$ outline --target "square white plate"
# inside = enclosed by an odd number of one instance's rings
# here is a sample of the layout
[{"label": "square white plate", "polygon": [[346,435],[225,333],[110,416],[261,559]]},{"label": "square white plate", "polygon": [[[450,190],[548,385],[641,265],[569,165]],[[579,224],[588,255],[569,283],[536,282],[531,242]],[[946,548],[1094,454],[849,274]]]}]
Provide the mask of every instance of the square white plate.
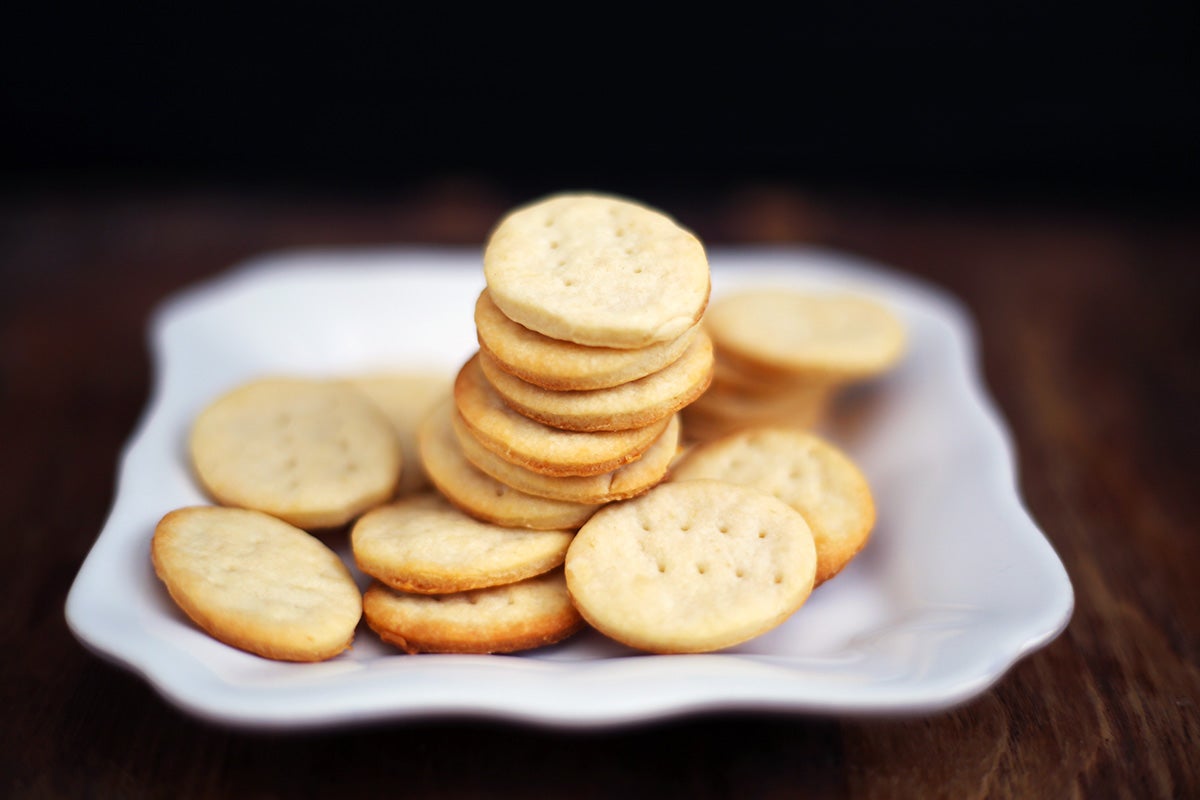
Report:
[{"label": "square white plate", "polygon": [[963,702],[986,689],[1017,660],[1053,639],[1066,625],[1073,607],[1072,588],[1060,560],[1023,508],[1016,488],[1013,452],[1003,423],[982,388],[971,322],[955,300],[906,276],[833,252],[808,249],[712,249],[713,296],[748,285],[847,289],[879,298],[902,316],[911,338],[905,360],[883,379],[851,394],[822,430],[856,459],[873,485],[879,520],[868,547],[838,578],[822,586],[792,618],[766,635],[726,652],[665,657],[634,653],[589,630],[555,647],[513,656],[404,655],[384,645],[363,625],[352,651],[319,665],[272,662],[226,646],[201,633],[173,605],[149,564],[149,543],[157,520],[172,508],[207,501],[190,476],[183,445],[192,419],[215,396],[265,371],[334,376],[381,368],[443,369],[449,379],[476,347],[472,306],[484,283],[479,249],[308,251],[267,256],[172,298],[155,313],[150,328],[155,377],[151,401],[121,460],[115,503],[68,596],[65,615],[74,634],[95,652],[140,674],[168,700],[201,717],[241,727],[309,727],[450,714],[576,727],[622,724],[702,711],[737,710],[861,714],[922,714]]}]

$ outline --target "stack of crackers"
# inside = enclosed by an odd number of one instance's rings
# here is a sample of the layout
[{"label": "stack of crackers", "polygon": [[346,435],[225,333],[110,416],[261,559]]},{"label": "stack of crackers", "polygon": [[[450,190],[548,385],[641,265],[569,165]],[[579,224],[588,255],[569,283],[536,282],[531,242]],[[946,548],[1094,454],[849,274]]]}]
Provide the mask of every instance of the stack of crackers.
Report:
[{"label": "stack of crackers", "polygon": [[[174,600],[202,629],[226,643],[269,658],[325,660],[349,647],[361,619],[383,640],[407,652],[508,653],[552,644],[588,626],[617,641],[647,652],[702,652],[729,647],[773,628],[799,609],[814,588],[838,574],[865,545],[876,517],[867,481],[846,454],[809,430],[837,389],[889,369],[899,355],[903,331],[887,311],[855,297],[809,297],[787,292],[751,292],[710,301],[707,255],[696,237],[663,213],[620,197],[561,193],[515,210],[497,224],[483,252],[486,287],[475,300],[474,319],[479,348],[452,376],[383,375],[324,380],[266,376],[215,399],[195,420],[188,447],[194,474],[216,505],[171,511],[157,527],[151,549],[155,568]],[[361,592],[350,569],[313,532],[348,529],[353,564],[370,582]]]},{"label": "stack of crackers", "polygon": [[[662,481],[679,450],[681,427],[678,412],[708,389],[714,367],[711,341],[699,326],[710,292],[709,264],[700,241],[665,215],[626,200],[600,195],[561,195],[518,209],[507,216],[494,229],[482,255],[486,287],[476,300],[474,319],[480,348],[457,372],[451,394],[425,419],[418,434],[421,463],[442,497],[468,517],[462,524],[477,529],[489,524],[495,535],[545,542],[550,536],[529,536],[529,530],[572,535],[602,506],[644,494]],[[410,596],[413,588],[393,584],[368,590],[364,607],[367,623],[384,638],[408,650],[514,650],[514,643],[475,631],[474,641],[435,641],[430,633],[415,634],[410,620],[399,621],[392,613],[401,601],[411,605],[428,601]],[[538,582],[557,581],[560,601],[572,609],[562,570],[567,548],[565,542],[554,560],[537,561]],[[493,572],[493,585],[520,592],[529,577]],[[542,644],[583,624],[577,614],[574,628],[566,625],[554,632],[539,627]],[[360,555],[359,532],[367,520],[355,527],[355,554],[361,568],[379,578]]]}]

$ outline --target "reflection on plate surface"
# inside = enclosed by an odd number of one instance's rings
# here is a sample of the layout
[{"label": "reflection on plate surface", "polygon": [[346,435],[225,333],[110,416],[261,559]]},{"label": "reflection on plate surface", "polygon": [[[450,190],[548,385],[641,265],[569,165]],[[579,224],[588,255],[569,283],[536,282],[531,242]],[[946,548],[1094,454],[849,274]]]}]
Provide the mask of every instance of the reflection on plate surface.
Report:
[{"label": "reflection on plate surface", "polygon": [[450,714],[576,727],[624,724],[698,711],[735,710],[861,714],[924,714],[965,701],[989,687],[1018,659],[1050,641],[1066,626],[1074,603],[1070,583],[1057,556],[1019,502],[1008,433],[981,385],[971,321],[957,302],[939,291],[885,268],[833,252],[807,249],[712,249],[713,294],[760,285],[857,291],[887,303],[908,326],[909,352],[894,372],[843,397],[821,429],[860,464],[874,491],[879,520],[866,550],[781,627],[731,650],[703,655],[660,656],[635,653],[589,631],[552,648],[511,656],[406,656],[383,644],[363,625],[352,651],[320,665],[272,662],[230,648],[204,635],[176,610],[149,567],[148,544],[158,518],[175,507],[207,501],[190,476],[182,445],[192,418],[217,394],[265,372],[339,376],[389,368],[456,370],[476,348],[472,306],[484,282],[478,249],[396,249],[298,252],[265,257],[170,299],[153,316],[150,333],[156,371],[153,397],[122,457],[115,503],[67,598],[67,619],[75,635],[95,652],[143,675],[165,698],[197,715],[228,724],[258,727],[308,727]]}]

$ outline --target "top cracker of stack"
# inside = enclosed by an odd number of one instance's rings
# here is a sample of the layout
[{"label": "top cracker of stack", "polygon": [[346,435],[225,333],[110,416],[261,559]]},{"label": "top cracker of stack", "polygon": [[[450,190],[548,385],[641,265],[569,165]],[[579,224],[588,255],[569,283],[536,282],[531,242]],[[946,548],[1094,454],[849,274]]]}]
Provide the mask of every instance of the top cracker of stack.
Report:
[{"label": "top cracker of stack", "polygon": [[699,240],[668,217],[636,203],[605,195],[556,195],[507,214],[492,233],[484,251],[484,275],[492,301],[507,317],[530,329],[557,340],[595,347],[635,349],[675,340],[701,320],[711,291],[707,257]]}]

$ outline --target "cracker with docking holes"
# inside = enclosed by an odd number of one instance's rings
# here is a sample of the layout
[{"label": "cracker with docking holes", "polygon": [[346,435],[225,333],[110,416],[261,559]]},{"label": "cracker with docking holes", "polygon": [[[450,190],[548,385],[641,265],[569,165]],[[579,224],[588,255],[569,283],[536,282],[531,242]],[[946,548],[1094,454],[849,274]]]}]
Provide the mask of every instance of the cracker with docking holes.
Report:
[{"label": "cracker with docking holes", "polygon": [[261,510],[305,529],[331,528],[345,524],[364,511],[392,497],[402,469],[402,452],[388,420],[370,401],[354,389],[333,381],[273,376],[248,382],[212,401],[194,420],[188,447],[197,479],[219,504]]},{"label": "cracker with docking holes", "polygon": [[548,571],[561,565],[574,532],[561,530],[543,531],[506,527],[478,520],[466,514],[435,492],[410,496],[369,511],[355,522],[350,538],[354,560],[361,571],[397,590],[416,593],[450,593],[514,582]]},{"label": "cracker with docking holes", "polygon": [[464,364],[455,382],[454,391],[455,404],[464,421],[481,443],[502,458],[536,472],[551,475],[594,475],[610,472],[639,458],[665,430],[670,418],[665,418],[646,426],[629,430],[588,432],[566,431],[532,420],[509,407],[484,376],[476,354]]},{"label": "cracker with docking holes", "polygon": [[673,416],[663,433],[638,460],[610,472],[591,476],[550,476],[534,472],[504,460],[479,443],[458,414],[451,414],[453,428],[464,457],[478,469],[502,483],[519,491],[540,497],[582,503],[603,503],[630,498],[647,491],[663,479],[679,449],[681,425],[678,415]]},{"label": "cracker with docking holes", "polygon": [[337,554],[313,535],[263,512],[213,506],[180,508],[165,515],[156,526],[151,545],[152,566],[179,608],[205,632],[228,645],[271,659],[294,661],[328,660],[350,647],[362,612],[361,594],[355,579]]},{"label": "cracker with docking holes", "polygon": [[569,598],[561,568],[514,583],[445,595],[423,595],[398,592],[377,582],[369,586],[363,597],[364,618],[369,626],[385,641],[409,653],[509,653],[546,646],[563,640],[583,628],[585,624]]},{"label": "cracker with docking holes", "polygon": [[396,495],[405,496],[429,488],[430,484],[421,464],[417,450],[416,431],[420,422],[433,406],[446,392],[451,384],[453,374],[429,371],[381,372],[351,376],[345,379],[347,383],[365,394],[384,414],[391,424],[399,441],[402,455],[402,470]]},{"label": "cracker with docking holes", "polygon": [[592,515],[600,505],[544,498],[516,490],[479,470],[465,458],[453,430],[452,417],[456,413],[452,400],[447,397],[425,420],[418,432],[418,443],[423,464],[434,485],[449,501],[473,517],[503,526],[532,528],[537,530],[576,529]]},{"label": "cracker with docking holes", "polygon": [[702,331],[679,359],[659,371],[614,387],[602,389],[574,391],[549,390],[526,382],[505,372],[485,351],[480,350],[478,357],[484,376],[509,407],[530,418],[549,426],[576,431],[617,431],[643,427],[667,417],[696,400],[708,387],[712,379],[713,361],[711,339]]},{"label": "cracker with docking holes", "polygon": [[820,584],[838,574],[866,544],[875,522],[875,506],[868,482],[858,467],[843,451],[818,435],[792,428],[764,428],[745,430],[695,447],[672,470],[670,480],[715,479],[754,487],[772,494],[800,512],[811,527],[817,554],[816,584]]},{"label": "cracker with docking holes", "polygon": [[494,228],[485,245],[483,257],[484,277],[492,300],[508,318],[549,337],[591,346],[637,348],[678,338],[702,318],[711,288],[708,260],[700,240],[665,214],[627,199],[606,195],[565,193],[548,197],[511,211]]},{"label": "cracker with docking holes", "polygon": [[496,307],[485,288],[476,300],[474,319],[480,349],[492,356],[501,368],[522,380],[547,389],[562,390],[591,390],[612,387],[657,372],[678,359],[699,332],[700,324],[696,324],[675,338],[634,349],[624,349],[588,346],[551,338],[523,326],[509,319]]},{"label": "cracker with docking holes", "polygon": [[705,652],[732,647],[778,626],[804,604],[812,591],[817,556],[809,527],[801,513],[765,492],[720,481],[695,480],[663,483],[638,498],[605,506],[580,528],[567,553],[565,569],[568,590],[583,617],[602,634],[634,648],[655,653]]}]

